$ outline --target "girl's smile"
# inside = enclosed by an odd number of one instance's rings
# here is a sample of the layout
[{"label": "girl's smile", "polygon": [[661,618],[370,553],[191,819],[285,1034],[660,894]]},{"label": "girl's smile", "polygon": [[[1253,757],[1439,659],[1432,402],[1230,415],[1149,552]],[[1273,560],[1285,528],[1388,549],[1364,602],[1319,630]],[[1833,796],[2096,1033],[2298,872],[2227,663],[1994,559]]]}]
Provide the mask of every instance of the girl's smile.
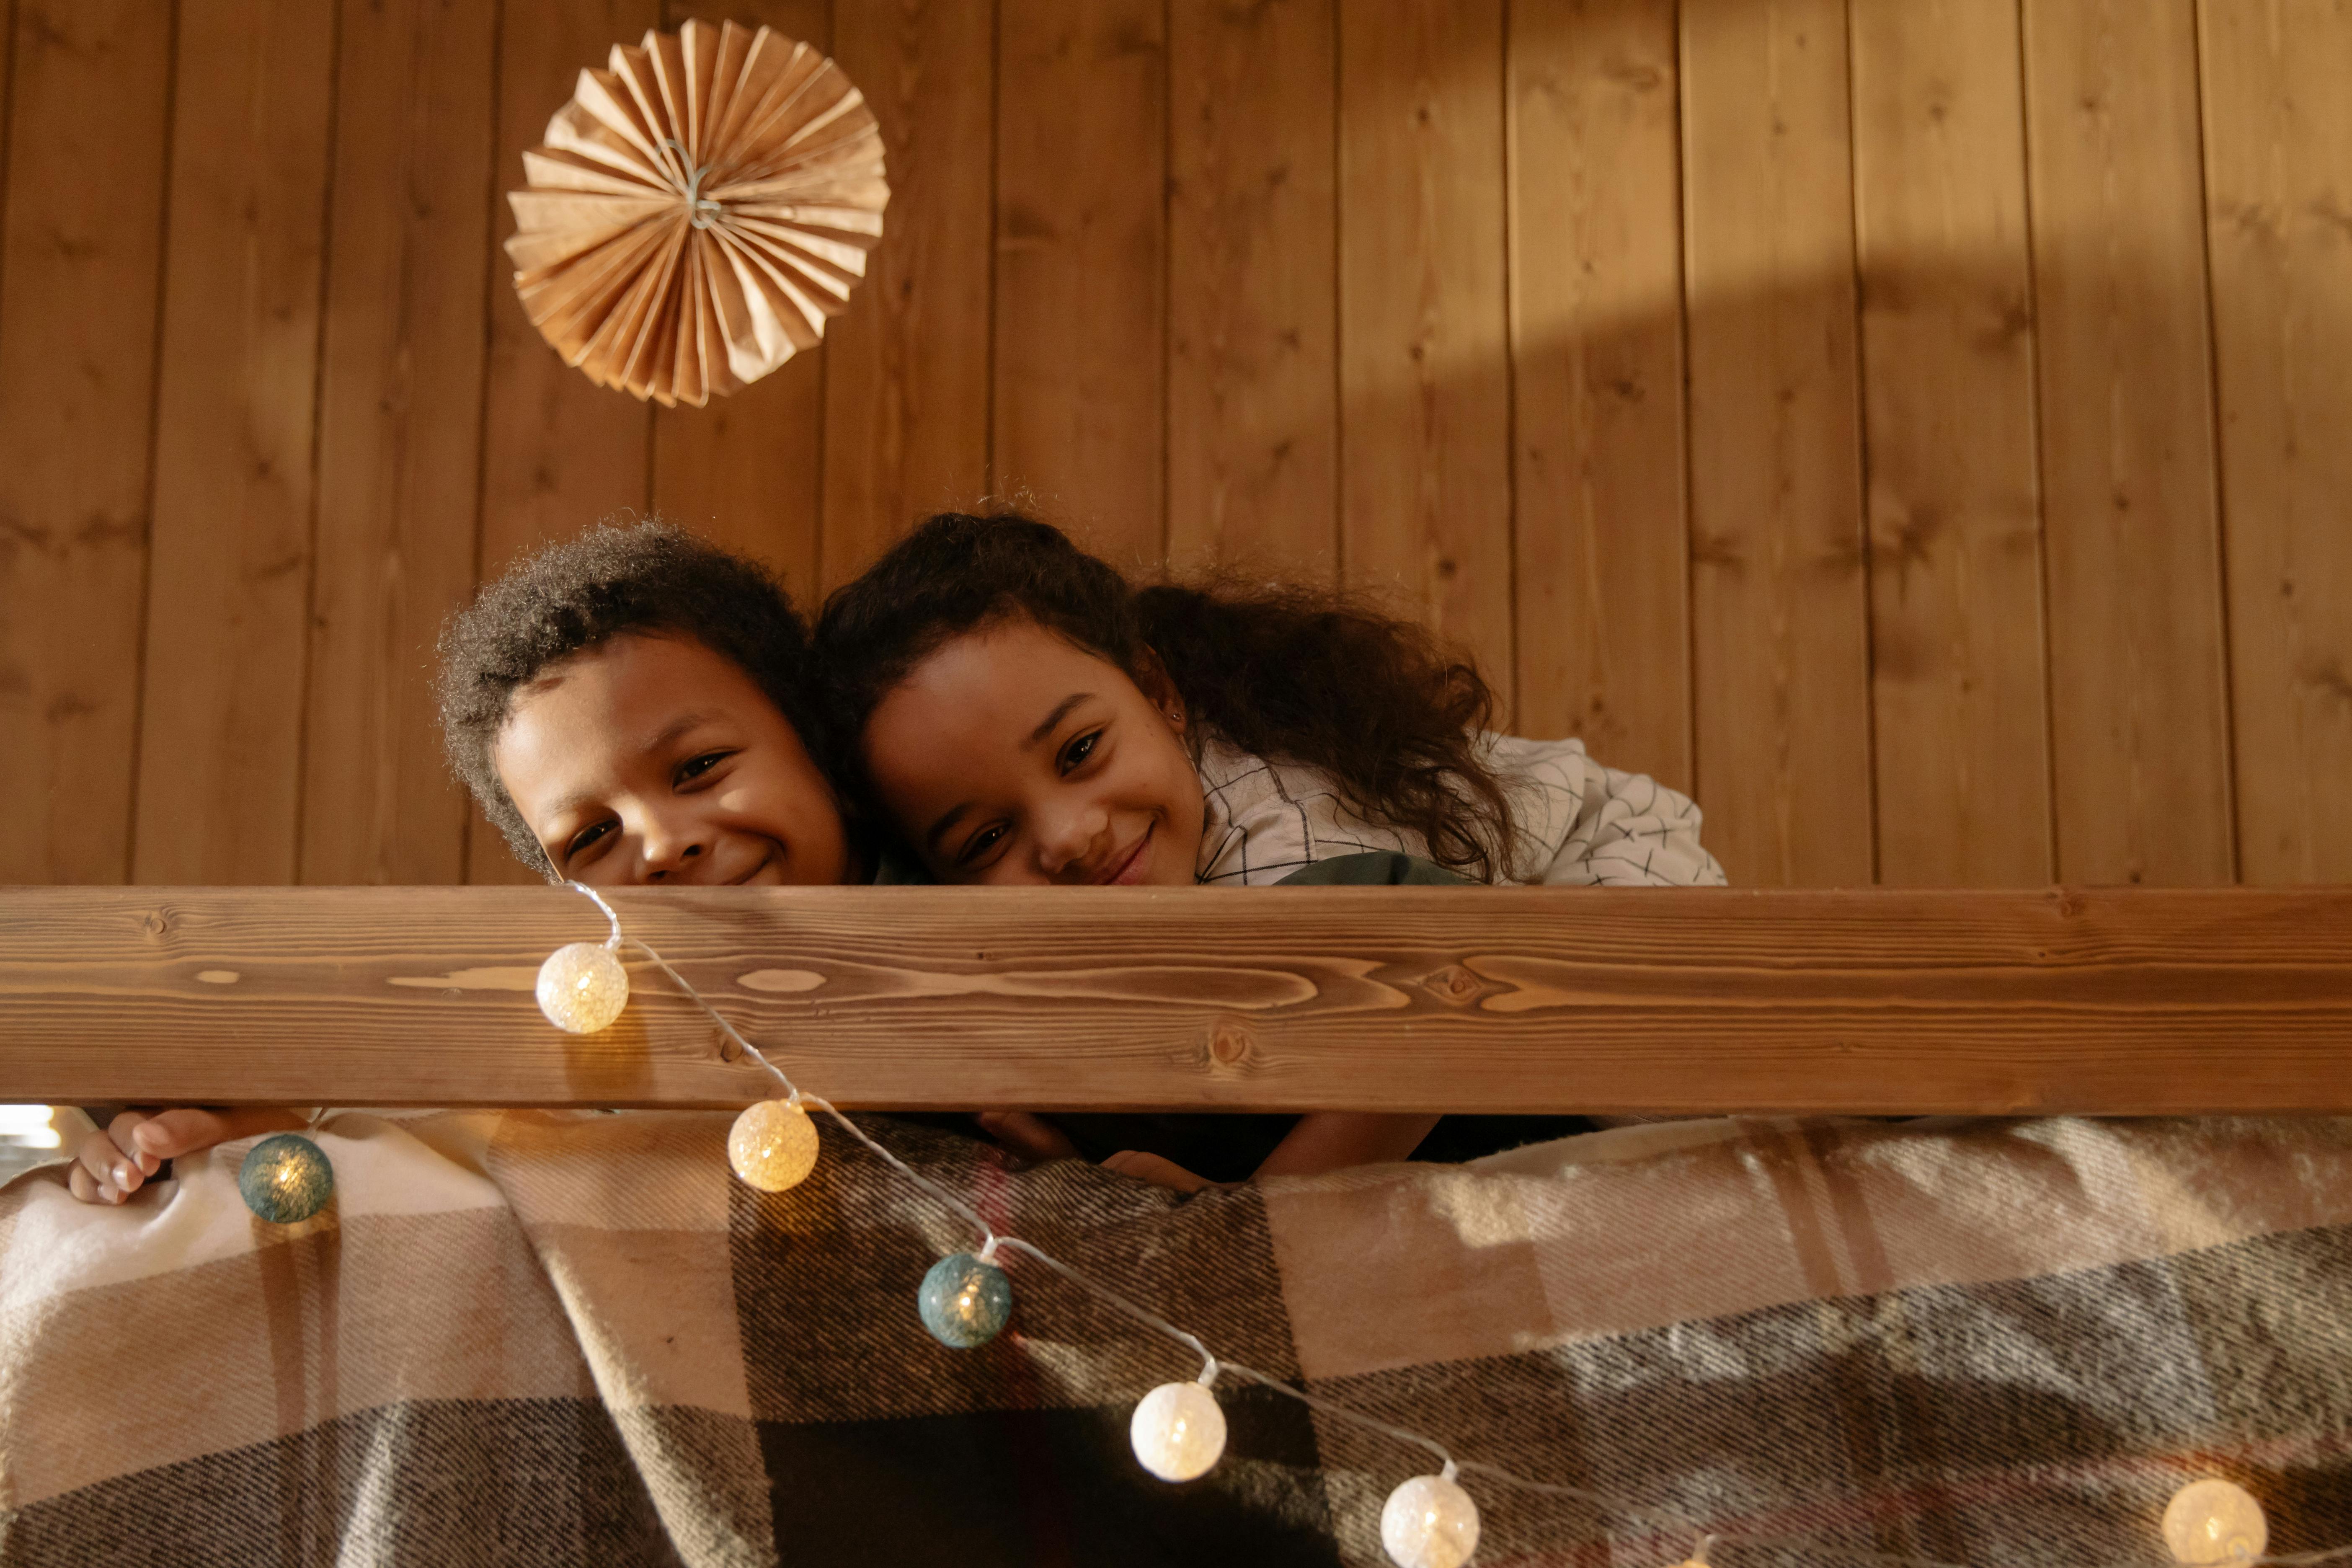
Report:
[{"label": "girl's smile", "polygon": [[1171,689],[1149,695],[1121,668],[1024,618],[1015,616],[949,639],[919,662],[877,706],[862,734],[866,770],[906,840],[942,881],[1006,884],[1190,885],[1193,879],[1204,814],[1199,777],[1183,736],[1183,710]]}]

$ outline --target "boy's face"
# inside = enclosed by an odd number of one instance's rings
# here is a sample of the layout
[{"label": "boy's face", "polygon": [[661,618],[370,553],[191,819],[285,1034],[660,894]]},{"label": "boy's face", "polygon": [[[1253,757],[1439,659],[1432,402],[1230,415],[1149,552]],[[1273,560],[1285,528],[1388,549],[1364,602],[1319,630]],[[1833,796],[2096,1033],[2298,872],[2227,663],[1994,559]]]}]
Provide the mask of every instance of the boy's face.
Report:
[{"label": "boy's face", "polygon": [[492,749],[492,763],[515,805],[561,876],[592,885],[816,885],[843,881],[850,862],[842,818],[834,793],[789,721],[740,667],[691,638],[629,635],[562,662],[515,693],[510,716]]},{"label": "boy's face", "polygon": [[1184,719],[1172,691],[1150,697],[1121,668],[1025,620],[1011,620],[950,640],[922,662],[878,704],[861,738],[868,772],[901,834],[940,880],[997,884],[1192,884],[1204,822],[1199,777],[1181,737]]}]

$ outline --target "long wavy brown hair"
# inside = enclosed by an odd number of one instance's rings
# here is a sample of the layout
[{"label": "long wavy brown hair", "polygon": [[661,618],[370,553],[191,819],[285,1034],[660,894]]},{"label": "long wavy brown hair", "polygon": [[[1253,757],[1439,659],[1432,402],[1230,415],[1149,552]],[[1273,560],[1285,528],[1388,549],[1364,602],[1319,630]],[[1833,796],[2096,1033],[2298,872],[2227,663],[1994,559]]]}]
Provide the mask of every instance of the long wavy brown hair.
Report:
[{"label": "long wavy brown hair", "polygon": [[1242,752],[1322,771],[1357,814],[1420,835],[1435,862],[1481,881],[1504,879],[1514,830],[1506,790],[1482,761],[1479,734],[1494,718],[1495,696],[1475,664],[1416,625],[1332,591],[1223,578],[1135,585],[1050,525],[1018,513],[933,516],[826,601],[815,633],[831,761],[845,789],[873,809],[877,795],[863,762],[862,731],[878,703],[943,642],[1010,617],[1024,617],[1118,666],[1147,690],[1171,683],[1193,721]]}]

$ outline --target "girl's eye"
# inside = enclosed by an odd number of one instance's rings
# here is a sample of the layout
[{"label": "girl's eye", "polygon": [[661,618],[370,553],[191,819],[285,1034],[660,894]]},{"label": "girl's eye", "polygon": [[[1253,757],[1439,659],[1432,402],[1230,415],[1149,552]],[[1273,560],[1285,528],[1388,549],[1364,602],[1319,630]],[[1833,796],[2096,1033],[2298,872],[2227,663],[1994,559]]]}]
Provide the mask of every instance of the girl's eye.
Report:
[{"label": "girl's eye", "polygon": [[960,868],[969,868],[998,845],[1005,836],[1006,830],[1003,824],[990,826],[976,835],[966,844],[956,863]]},{"label": "girl's eye", "polygon": [[1097,730],[1078,736],[1071,742],[1063,753],[1061,771],[1066,773],[1074,771],[1084,763],[1094,752],[1103,731]]},{"label": "girl's eye", "polygon": [[592,825],[574,837],[566,848],[566,860],[574,859],[586,848],[600,841],[614,826],[609,820]]},{"label": "girl's eye", "polygon": [[731,753],[720,751],[705,753],[690,759],[679,767],[677,781],[681,784],[704,774]]}]

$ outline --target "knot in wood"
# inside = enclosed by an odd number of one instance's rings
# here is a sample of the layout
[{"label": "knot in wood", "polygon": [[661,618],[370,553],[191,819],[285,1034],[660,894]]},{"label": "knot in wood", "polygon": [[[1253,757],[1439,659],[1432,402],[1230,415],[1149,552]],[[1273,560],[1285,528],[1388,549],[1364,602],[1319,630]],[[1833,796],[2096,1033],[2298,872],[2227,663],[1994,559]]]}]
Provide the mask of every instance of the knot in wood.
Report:
[{"label": "knot in wood", "polygon": [[1424,986],[1442,1001],[1456,1005],[1467,1005],[1475,1001],[1485,989],[1484,982],[1463,964],[1451,964],[1431,974],[1423,983]]},{"label": "knot in wood", "polygon": [[149,911],[142,921],[142,929],[152,938],[162,938],[169,932],[171,925],[168,910],[160,909]]},{"label": "knot in wood", "polygon": [[1208,1052],[1212,1065],[1216,1068],[1234,1068],[1242,1066],[1253,1053],[1254,1042],[1249,1030],[1238,1020],[1223,1019],[1212,1029],[1208,1042]]},{"label": "knot in wood", "polygon": [[714,1027],[712,1036],[719,1058],[722,1063],[733,1063],[744,1054],[724,1030]]}]

